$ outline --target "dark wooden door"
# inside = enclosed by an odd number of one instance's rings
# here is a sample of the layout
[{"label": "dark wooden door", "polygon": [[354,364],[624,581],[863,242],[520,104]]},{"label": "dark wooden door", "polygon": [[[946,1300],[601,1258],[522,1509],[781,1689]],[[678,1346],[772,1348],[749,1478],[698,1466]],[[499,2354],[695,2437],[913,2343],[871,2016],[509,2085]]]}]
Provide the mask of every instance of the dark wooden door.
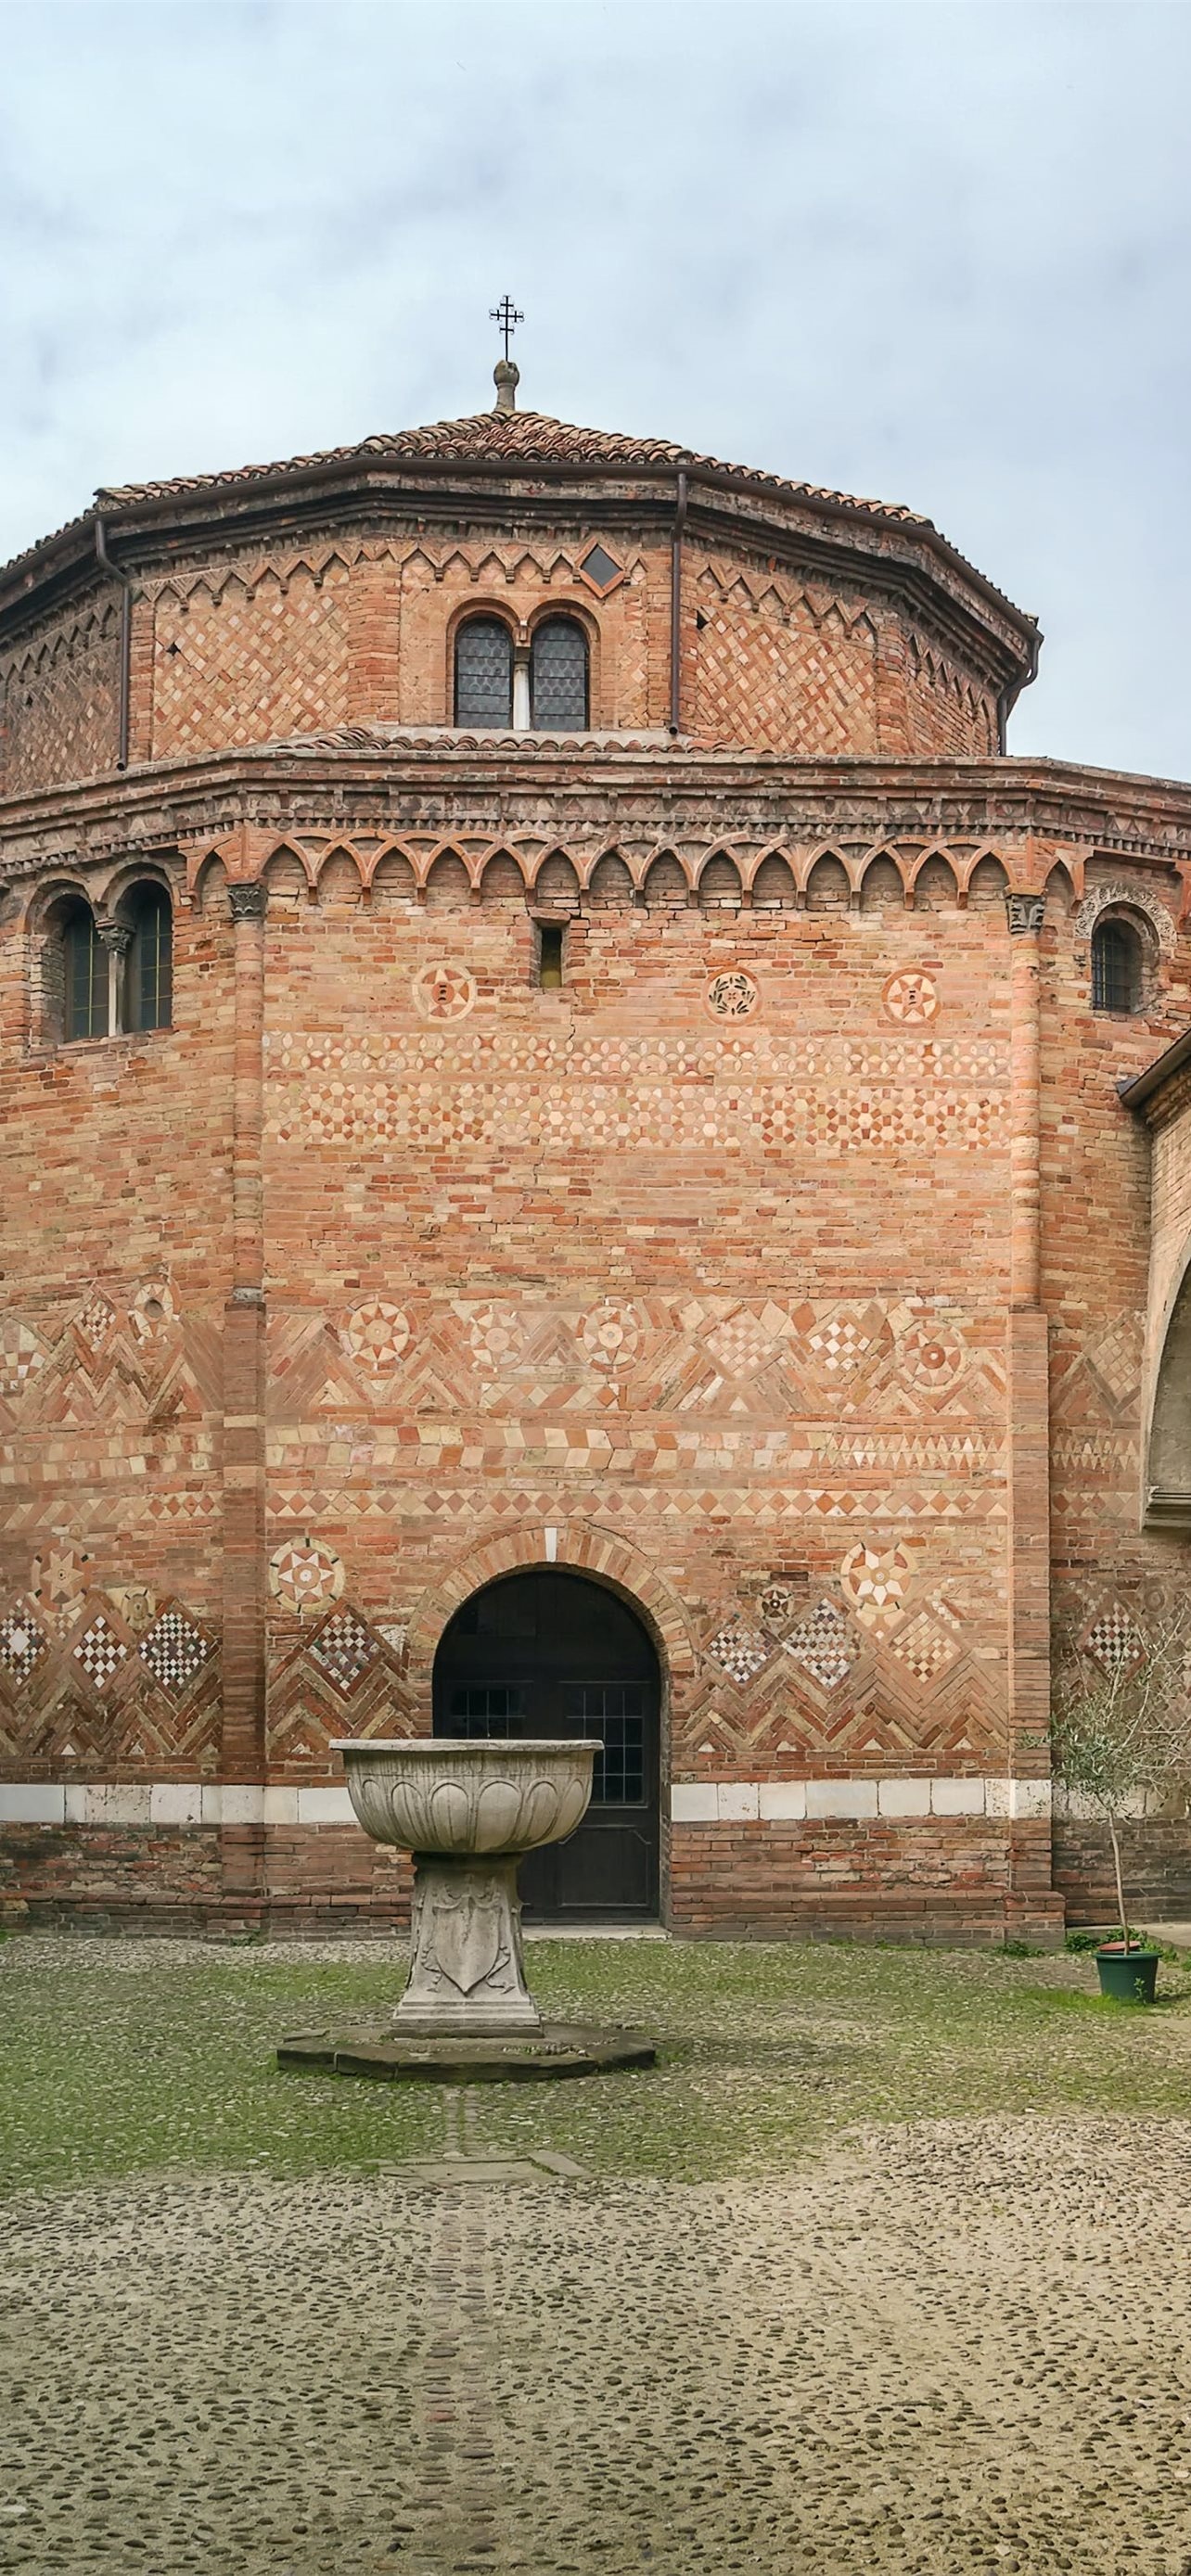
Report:
[{"label": "dark wooden door", "polygon": [[657,1912],[659,1836],[659,1678],[656,1657],[643,1626],[617,1596],[580,1576],[546,1569],[502,1578],[462,1606],[443,1636],[435,1666],[434,1717],[435,1734],[469,1737],[595,1737],[604,1748],[595,1758],[593,1800],[584,1821],[568,1841],[525,1856],[520,1873],[523,1906],[528,1919],[652,1917]]}]

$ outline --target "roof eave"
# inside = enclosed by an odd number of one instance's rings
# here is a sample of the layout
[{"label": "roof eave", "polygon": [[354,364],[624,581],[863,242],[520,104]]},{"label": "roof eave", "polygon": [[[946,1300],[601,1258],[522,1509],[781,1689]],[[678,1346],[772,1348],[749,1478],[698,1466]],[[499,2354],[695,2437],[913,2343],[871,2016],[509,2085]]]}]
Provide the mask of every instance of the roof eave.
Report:
[{"label": "roof eave", "polygon": [[1158,1098],[1167,1085],[1191,1063],[1191,1027],[1176,1039],[1145,1071],[1118,1085],[1118,1096],[1124,1106],[1134,1112],[1140,1112]]},{"label": "roof eave", "polygon": [[1021,650],[1016,695],[1034,676],[1041,637],[1037,620],[1016,607],[927,520],[912,514],[897,518],[861,501],[800,488],[778,489],[769,481],[699,463],[572,461],[501,456],[390,458],[362,449],[352,454],[267,471],[244,482],[223,478],[158,494],[100,487],[92,509],[0,570],[0,622],[11,612],[27,612],[39,598],[70,590],[93,559],[95,522],[101,519],[114,536],[146,534],[171,521],[191,528],[216,510],[243,529],[279,498],[337,486],[416,489],[423,482],[460,485],[518,483],[541,490],[594,479],[670,491],[680,470],[691,486],[747,500],[780,519],[792,510],[804,510],[820,521],[881,535],[886,563],[897,561],[887,542],[896,537],[907,556],[921,551],[935,558],[1017,638]]}]

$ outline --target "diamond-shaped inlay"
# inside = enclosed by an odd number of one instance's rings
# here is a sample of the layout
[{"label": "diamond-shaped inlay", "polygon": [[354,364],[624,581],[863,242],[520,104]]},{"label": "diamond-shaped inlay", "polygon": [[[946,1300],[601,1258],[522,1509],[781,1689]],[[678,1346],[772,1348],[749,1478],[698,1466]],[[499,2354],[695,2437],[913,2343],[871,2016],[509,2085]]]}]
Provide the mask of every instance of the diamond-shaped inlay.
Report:
[{"label": "diamond-shaped inlay", "polygon": [[376,1659],[379,1650],[373,1635],[356,1613],[349,1609],[332,1613],[322,1624],[310,1641],[308,1652],[325,1676],[345,1698],[350,1696]]},{"label": "diamond-shaped inlay", "polygon": [[784,1642],[784,1651],[824,1689],[832,1690],[844,1682],[859,1652],[859,1643],[849,1622],[831,1601],[823,1598],[801,1618]]},{"label": "diamond-shaped inlay", "polygon": [[0,1622],[0,1666],[12,1679],[22,1683],[28,1679],[47,1650],[47,1638],[35,1619],[27,1613],[16,1611],[7,1614]]},{"label": "diamond-shaped inlay", "polygon": [[738,1683],[743,1684],[750,1680],[769,1659],[772,1649],[763,1634],[737,1621],[730,1621],[712,1640],[707,1649],[709,1656]]},{"label": "diamond-shaped inlay", "polygon": [[752,1374],[769,1358],[773,1349],[773,1337],[760,1320],[745,1312],[728,1318],[707,1333],[707,1345],[720,1366],[730,1375]]},{"label": "diamond-shaped inlay", "polygon": [[933,1680],[953,1662],[960,1649],[956,1638],[923,1609],[913,1616],[891,1642],[891,1651],[924,1683]]},{"label": "diamond-shaped inlay", "polygon": [[1084,1650],[1107,1672],[1122,1672],[1131,1668],[1141,1660],[1144,1653],[1144,1642],[1126,1609],[1118,1602],[1100,1612],[1087,1631],[1083,1640]]},{"label": "diamond-shaped inlay", "polygon": [[823,1319],[805,1336],[805,1346],[819,1365],[832,1373],[848,1374],[856,1369],[873,1344],[874,1335],[857,1316],[845,1310],[838,1310]]},{"label": "diamond-shaped inlay", "polygon": [[149,1672],[161,1688],[174,1695],[183,1694],[210,1658],[213,1648],[206,1634],[181,1610],[173,1609],[161,1612],[140,1640],[138,1651]]},{"label": "diamond-shaped inlay", "polygon": [[74,1659],[80,1663],[96,1690],[102,1693],[127,1657],[128,1647],[114,1631],[102,1613],[97,1613],[78,1640],[73,1650]]},{"label": "diamond-shaped inlay", "polygon": [[45,1357],[36,1335],[31,1328],[10,1317],[0,1327],[0,1394],[9,1397],[19,1396],[45,1363]]},{"label": "diamond-shaped inlay", "polygon": [[107,1339],[115,1319],[113,1306],[101,1291],[95,1290],[90,1295],[76,1319],[77,1328],[94,1353],[98,1353]]},{"label": "diamond-shaped inlay", "polygon": [[1122,1405],[1135,1390],[1140,1379],[1141,1339],[1139,1327],[1131,1317],[1114,1322],[1089,1348],[1087,1356],[1092,1366],[1116,1404]]}]

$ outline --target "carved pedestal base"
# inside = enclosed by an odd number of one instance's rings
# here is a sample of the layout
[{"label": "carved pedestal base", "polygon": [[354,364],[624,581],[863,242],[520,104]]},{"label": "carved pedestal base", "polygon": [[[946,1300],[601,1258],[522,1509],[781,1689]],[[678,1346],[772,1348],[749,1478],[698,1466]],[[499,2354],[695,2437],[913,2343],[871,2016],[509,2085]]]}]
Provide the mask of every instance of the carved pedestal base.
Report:
[{"label": "carved pedestal base", "polygon": [[416,1855],[411,1930],[411,1963],[408,1983],[395,2017],[400,2032],[466,2036],[539,2034],[543,2023],[525,1982],[516,1857]]}]

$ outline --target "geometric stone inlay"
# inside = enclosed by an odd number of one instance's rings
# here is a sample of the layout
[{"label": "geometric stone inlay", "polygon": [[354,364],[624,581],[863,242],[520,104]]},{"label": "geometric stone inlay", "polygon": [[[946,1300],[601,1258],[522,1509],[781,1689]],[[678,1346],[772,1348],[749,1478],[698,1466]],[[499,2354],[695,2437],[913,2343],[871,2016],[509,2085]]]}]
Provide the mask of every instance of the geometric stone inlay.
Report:
[{"label": "geometric stone inlay", "polygon": [[751,1374],[773,1355],[774,1344],[773,1334],[761,1322],[745,1311],[724,1320],[706,1334],[706,1344],[722,1368],[732,1375]]},{"label": "geometric stone inlay", "polygon": [[364,1302],[351,1311],[341,1337],[345,1350],[377,1376],[396,1368],[411,1339],[411,1329],[408,1318],[398,1306],[386,1300],[375,1298]]},{"label": "geometric stone inlay", "polygon": [[92,1350],[98,1353],[107,1339],[115,1318],[113,1307],[101,1291],[93,1290],[75,1320],[79,1332]]},{"label": "geometric stone inlay", "polygon": [[814,1356],[817,1363],[832,1372],[852,1372],[872,1346],[874,1336],[856,1316],[845,1310],[837,1310],[804,1336],[805,1346]]},{"label": "geometric stone inlay", "polygon": [[0,1622],[0,1666],[16,1681],[23,1682],[27,1680],[46,1651],[48,1640],[36,1621],[28,1613],[9,1612]]},{"label": "geometric stone inlay", "polygon": [[962,1334],[953,1325],[942,1329],[923,1324],[914,1327],[902,1337],[898,1350],[899,1372],[907,1382],[934,1390],[949,1386],[961,1373],[967,1361],[967,1350]]},{"label": "geometric stone inlay", "polygon": [[285,1606],[300,1611],[321,1607],[325,1602],[339,1597],[344,1588],[345,1570],[337,1551],[325,1543],[303,1537],[284,1542],[270,1558],[269,1585],[275,1597]]},{"label": "geometric stone inlay", "polygon": [[709,1656],[740,1685],[749,1681],[769,1660],[772,1650],[770,1644],[762,1634],[738,1621],[730,1621],[712,1640],[706,1650]]},{"label": "geometric stone inlay", "polygon": [[167,1692],[181,1695],[210,1658],[214,1647],[202,1630],[181,1611],[168,1609],[160,1614],[140,1640],[138,1652],[155,1681]]},{"label": "geometric stone inlay", "polygon": [[378,1646],[370,1631],[353,1610],[332,1612],[308,1643],[307,1651],[324,1675],[345,1698],[349,1698],[378,1656]]},{"label": "geometric stone inlay", "polygon": [[111,1628],[102,1613],[97,1613],[73,1648],[74,1659],[80,1662],[96,1690],[102,1693],[127,1657],[127,1647]]},{"label": "geometric stone inlay", "polygon": [[943,1629],[927,1611],[923,1610],[910,1619],[891,1642],[890,1650],[924,1683],[934,1679],[951,1664],[960,1651],[957,1641]]},{"label": "geometric stone inlay", "polygon": [[589,1311],[579,1322],[579,1338],[589,1362],[594,1367],[614,1371],[630,1359],[639,1345],[640,1335],[633,1309],[608,1303]]},{"label": "geometric stone inlay", "polygon": [[425,967],[413,980],[412,993],[415,1007],[424,1018],[438,1022],[455,1020],[468,1014],[476,1003],[478,988],[470,972],[445,961],[439,961]]},{"label": "geometric stone inlay", "polygon": [[1138,1386],[1140,1374],[1140,1337],[1131,1319],[1118,1319],[1088,1348],[1087,1357],[1116,1404],[1123,1405]]},{"label": "geometric stone inlay", "polygon": [[783,1650],[824,1689],[833,1689],[845,1680],[860,1651],[859,1643],[849,1622],[831,1601],[823,1598],[801,1618],[784,1642]]},{"label": "geometric stone inlay", "polygon": [[901,1609],[907,1583],[913,1571],[912,1562],[905,1549],[898,1544],[884,1550],[874,1549],[862,1543],[846,1556],[841,1569],[841,1582],[858,1616],[866,1626],[875,1627],[891,1623]]},{"label": "geometric stone inlay", "polygon": [[44,1615],[48,1615],[63,1634],[73,1625],[83,1598],[89,1587],[88,1567],[90,1559],[87,1553],[72,1545],[66,1544],[58,1547],[51,1546],[41,1560],[34,1565],[35,1579],[30,1588],[36,1593]]},{"label": "geometric stone inlay", "polygon": [[1087,1631],[1082,1642],[1085,1651],[1107,1672],[1125,1672],[1144,1658],[1144,1641],[1126,1609],[1118,1602],[1100,1612]]},{"label": "geometric stone inlay", "polygon": [[0,1393],[8,1397],[19,1395],[32,1377],[44,1366],[44,1355],[34,1331],[25,1325],[10,1319],[0,1330]]},{"label": "geometric stone inlay", "polygon": [[890,976],[882,987],[882,1006],[890,1019],[905,1025],[921,1025],[933,1020],[938,1010],[938,992],[933,977],[923,970],[901,970]]},{"label": "geometric stone inlay", "polygon": [[518,1364],[525,1354],[526,1331],[516,1306],[494,1299],[475,1308],[470,1325],[470,1342],[477,1367],[486,1375],[499,1376],[504,1366]]}]

